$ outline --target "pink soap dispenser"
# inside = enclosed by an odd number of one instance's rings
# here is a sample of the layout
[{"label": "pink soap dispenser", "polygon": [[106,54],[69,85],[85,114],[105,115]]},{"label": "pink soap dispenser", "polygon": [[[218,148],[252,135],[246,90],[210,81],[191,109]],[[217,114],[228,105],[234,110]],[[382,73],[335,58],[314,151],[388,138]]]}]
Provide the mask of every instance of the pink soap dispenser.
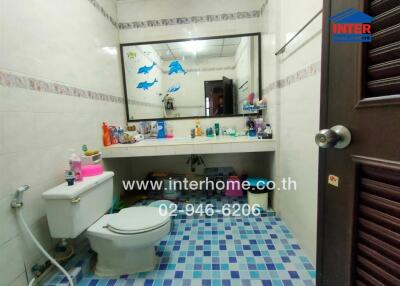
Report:
[{"label": "pink soap dispenser", "polygon": [[78,182],[83,180],[82,173],[82,162],[79,156],[73,151],[72,152],[71,156],[69,160],[70,170],[74,172],[75,180],[76,181]]}]

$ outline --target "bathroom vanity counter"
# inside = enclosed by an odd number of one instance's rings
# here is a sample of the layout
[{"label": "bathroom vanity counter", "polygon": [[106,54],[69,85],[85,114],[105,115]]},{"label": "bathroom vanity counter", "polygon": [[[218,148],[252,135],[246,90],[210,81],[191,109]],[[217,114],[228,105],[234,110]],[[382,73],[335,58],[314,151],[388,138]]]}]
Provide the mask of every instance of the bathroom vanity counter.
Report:
[{"label": "bathroom vanity counter", "polygon": [[276,142],[272,139],[259,139],[252,137],[243,136],[241,137],[221,136],[211,138],[207,137],[189,138],[157,139],[147,139],[134,144],[119,144],[103,148],[102,152],[103,158],[143,157],[156,156],[182,155],[199,154],[211,154],[234,153],[268,152],[275,152]]}]

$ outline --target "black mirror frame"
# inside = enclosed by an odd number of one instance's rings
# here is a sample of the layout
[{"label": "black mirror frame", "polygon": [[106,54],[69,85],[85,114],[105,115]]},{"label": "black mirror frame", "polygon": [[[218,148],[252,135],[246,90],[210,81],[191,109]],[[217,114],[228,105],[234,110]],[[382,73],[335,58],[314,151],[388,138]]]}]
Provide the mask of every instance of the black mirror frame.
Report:
[{"label": "black mirror frame", "polygon": [[161,118],[139,119],[129,119],[129,108],[126,81],[125,68],[123,54],[123,47],[127,46],[153,44],[158,44],[176,42],[180,42],[194,40],[207,40],[227,38],[247,37],[254,36],[258,37],[258,58],[259,98],[261,101],[262,97],[262,50],[261,52],[262,45],[261,32],[255,33],[239,34],[231,35],[227,35],[207,37],[203,37],[180,39],[175,39],[159,41],[138,42],[134,43],[128,43],[120,44],[120,52],[122,71],[124,93],[127,122],[155,121],[158,120],[179,120],[213,118],[218,118],[241,117],[248,116],[263,115],[261,110],[256,113],[239,114],[235,115],[211,116],[193,116],[189,117],[169,118]]}]

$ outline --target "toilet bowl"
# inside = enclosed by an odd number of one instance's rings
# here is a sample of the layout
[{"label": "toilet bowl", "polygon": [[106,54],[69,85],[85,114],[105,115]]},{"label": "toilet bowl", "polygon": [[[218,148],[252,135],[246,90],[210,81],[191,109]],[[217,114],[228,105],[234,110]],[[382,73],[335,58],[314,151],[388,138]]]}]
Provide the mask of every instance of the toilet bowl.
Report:
[{"label": "toilet bowl", "polygon": [[98,276],[116,276],[153,270],[157,262],[154,246],[170,231],[171,221],[169,214],[161,215],[159,208],[151,207],[133,207],[124,209],[115,214],[104,214],[110,209],[113,199],[113,172],[105,172],[97,176],[88,177],[70,187],[64,183],[44,192],[42,196],[45,201],[47,220],[49,225],[50,233],[53,238],[68,239],[74,239],[86,231],[91,247],[99,255],[95,271]]},{"label": "toilet bowl", "polygon": [[148,207],[132,207],[121,210],[122,211],[116,214],[105,215],[88,228],[86,235],[92,248],[97,254],[97,261],[95,270],[95,274],[99,276],[116,276],[141,272],[153,271],[158,261],[155,251],[155,246],[163,237],[169,233],[171,225],[171,221],[169,216],[161,216],[159,212],[158,208]]}]

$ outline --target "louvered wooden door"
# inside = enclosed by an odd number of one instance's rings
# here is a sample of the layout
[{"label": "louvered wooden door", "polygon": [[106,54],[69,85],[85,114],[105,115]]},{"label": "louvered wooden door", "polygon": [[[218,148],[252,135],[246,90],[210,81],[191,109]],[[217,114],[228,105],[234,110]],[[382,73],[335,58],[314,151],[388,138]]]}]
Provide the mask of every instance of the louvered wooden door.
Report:
[{"label": "louvered wooden door", "polygon": [[[340,150],[335,149],[321,150],[320,155],[318,230],[317,284],[326,286],[381,285],[400,286],[400,0],[324,0],[324,14],[321,104],[321,129],[344,124],[352,133],[352,143],[348,148]],[[332,41],[330,17],[350,8],[354,8],[375,17],[372,25],[373,39],[371,44],[348,43],[336,43]],[[338,187],[328,184],[328,175],[336,175],[339,179]]]}]

